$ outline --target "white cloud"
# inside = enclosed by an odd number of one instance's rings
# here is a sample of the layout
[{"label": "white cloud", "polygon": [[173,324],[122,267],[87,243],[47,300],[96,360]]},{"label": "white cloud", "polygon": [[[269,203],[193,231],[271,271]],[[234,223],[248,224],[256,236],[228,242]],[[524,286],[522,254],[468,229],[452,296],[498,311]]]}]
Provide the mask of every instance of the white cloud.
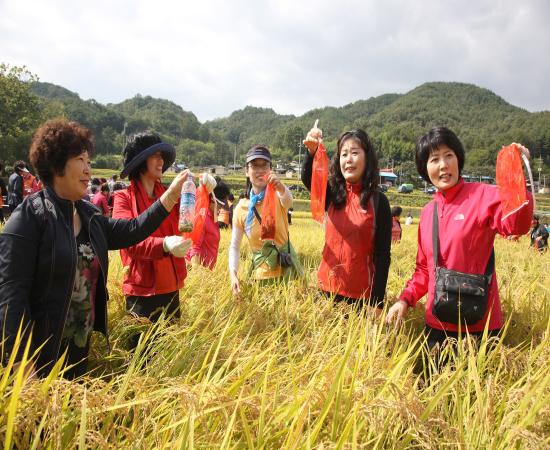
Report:
[{"label": "white cloud", "polygon": [[2,0],[0,6],[0,62],[27,66],[43,80],[59,84],[79,93],[83,97],[113,104],[138,93],[171,99],[203,120],[224,116],[248,104],[273,107],[277,112],[300,114],[311,108],[343,104],[389,92],[405,92],[426,81],[460,81],[474,83],[492,90],[513,104],[532,110],[550,109],[550,92],[546,87],[550,74],[550,37],[546,25],[550,18],[550,6],[543,0],[520,3],[511,0],[453,1],[328,1],[254,0],[183,2],[165,0],[108,2],[103,0],[85,4],[63,0],[44,2],[21,0]]}]

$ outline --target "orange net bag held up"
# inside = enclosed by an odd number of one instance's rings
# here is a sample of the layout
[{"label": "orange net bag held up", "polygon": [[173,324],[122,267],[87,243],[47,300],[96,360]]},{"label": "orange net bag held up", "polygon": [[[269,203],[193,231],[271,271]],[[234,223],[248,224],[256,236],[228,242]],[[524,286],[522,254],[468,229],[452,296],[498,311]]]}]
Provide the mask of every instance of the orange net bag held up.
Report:
[{"label": "orange net bag held up", "polygon": [[526,184],[521,157],[521,150],[516,144],[512,144],[503,148],[498,152],[496,167],[496,181],[500,195],[504,214],[503,219],[504,219],[518,210],[523,206],[528,203],[527,196]]},{"label": "orange net bag held up", "polygon": [[190,232],[186,232],[182,233],[182,236],[192,240],[194,244],[198,243],[200,239],[204,229],[206,216],[210,205],[210,197],[208,191],[204,185],[200,185],[196,192],[195,216],[194,219],[193,230]]},{"label": "orange net bag held up", "polygon": [[265,196],[263,202],[261,228],[261,240],[275,240],[276,222],[276,209],[277,205],[276,202],[278,201],[275,190],[270,182],[266,188]]},{"label": "orange net bag held up", "polygon": [[329,162],[326,150],[323,144],[320,143],[313,159],[311,187],[311,211],[313,219],[321,224],[324,222],[325,211],[326,191],[327,187]]}]

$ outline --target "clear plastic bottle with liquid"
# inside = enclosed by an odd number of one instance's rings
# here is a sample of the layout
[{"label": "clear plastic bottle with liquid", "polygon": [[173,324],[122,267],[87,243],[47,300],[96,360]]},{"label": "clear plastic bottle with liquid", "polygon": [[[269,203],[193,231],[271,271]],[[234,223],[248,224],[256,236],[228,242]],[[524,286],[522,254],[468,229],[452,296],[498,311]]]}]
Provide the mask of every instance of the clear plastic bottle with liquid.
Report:
[{"label": "clear plastic bottle with liquid", "polygon": [[179,221],[178,226],[180,232],[191,232],[193,228],[195,216],[196,188],[193,178],[190,174],[182,187],[180,201]]}]

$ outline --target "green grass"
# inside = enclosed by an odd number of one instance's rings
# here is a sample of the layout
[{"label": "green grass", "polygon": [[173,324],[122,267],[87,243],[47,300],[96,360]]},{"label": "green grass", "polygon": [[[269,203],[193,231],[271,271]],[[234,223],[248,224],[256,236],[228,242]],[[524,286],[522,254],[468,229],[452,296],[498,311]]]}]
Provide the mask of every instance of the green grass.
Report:
[{"label": "green grass", "polygon": [[[516,243],[496,238],[497,270],[503,306],[508,321],[504,341],[489,352],[485,345],[473,352],[470,340],[462,340],[457,356],[451,355],[455,368],[447,367],[438,372],[423,354],[420,338],[423,325],[423,308],[416,308],[401,329],[392,329],[374,317],[355,313],[344,307],[334,307],[316,294],[316,271],[324,238],[322,230],[305,212],[297,212],[289,233],[307,270],[306,280],[262,288],[245,282],[241,298],[231,296],[226,264],[230,233],[223,229],[218,263],[213,273],[201,267],[191,269],[182,292],[182,318],[175,326],[162,323],[155,329],[126,317],[121,289],[122,269],[117,252],[110,253],[109,305],[112,352],[108,355],[102,335],[93,335],[91,362],[95,374],[73,382],[64,381],[55,372],[49,379],[24,381],[21,369],[11,376],[7,369],[0,369],[0,443],[18,448],[492,448],[548,448],[550,444],[550,253],[541,256],[529,250],[526,237]],[[413,270],[416,250],[416,226],[404,227],[404,240],[392,248],[392,262],[387,291],[390,304],[396,297]],[[131,329],[147,331],[136,353],[126,350]]]}]

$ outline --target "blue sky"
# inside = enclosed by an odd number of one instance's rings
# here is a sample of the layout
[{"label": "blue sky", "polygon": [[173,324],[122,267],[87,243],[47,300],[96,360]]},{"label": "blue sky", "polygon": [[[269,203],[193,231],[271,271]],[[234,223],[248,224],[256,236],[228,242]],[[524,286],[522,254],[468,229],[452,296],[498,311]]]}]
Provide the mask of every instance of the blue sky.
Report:
[{"label": "blue sky", "polygon": [[281,114],[300,114],[315,107],[338,106],[390,92],[404,93],[427,81],[457,81],[471,83],[490,89],[511,103],[531,111],[550,110],[550,2],[539,0],[519,2],[507,0],[451,1],[351,0],[329,1],[272,0],[199,1],[135,0],[80,2],[61,0],[38,1],[18,0],[0,0],[0,62],[16,65],[25,65],[42,80],[58,84],[78,93],[85,99],[93,98],[103,103],[117,103],[138,93],[168,99],[195,113],[201,121],[225,116],[247,105],[271,107]]}]

